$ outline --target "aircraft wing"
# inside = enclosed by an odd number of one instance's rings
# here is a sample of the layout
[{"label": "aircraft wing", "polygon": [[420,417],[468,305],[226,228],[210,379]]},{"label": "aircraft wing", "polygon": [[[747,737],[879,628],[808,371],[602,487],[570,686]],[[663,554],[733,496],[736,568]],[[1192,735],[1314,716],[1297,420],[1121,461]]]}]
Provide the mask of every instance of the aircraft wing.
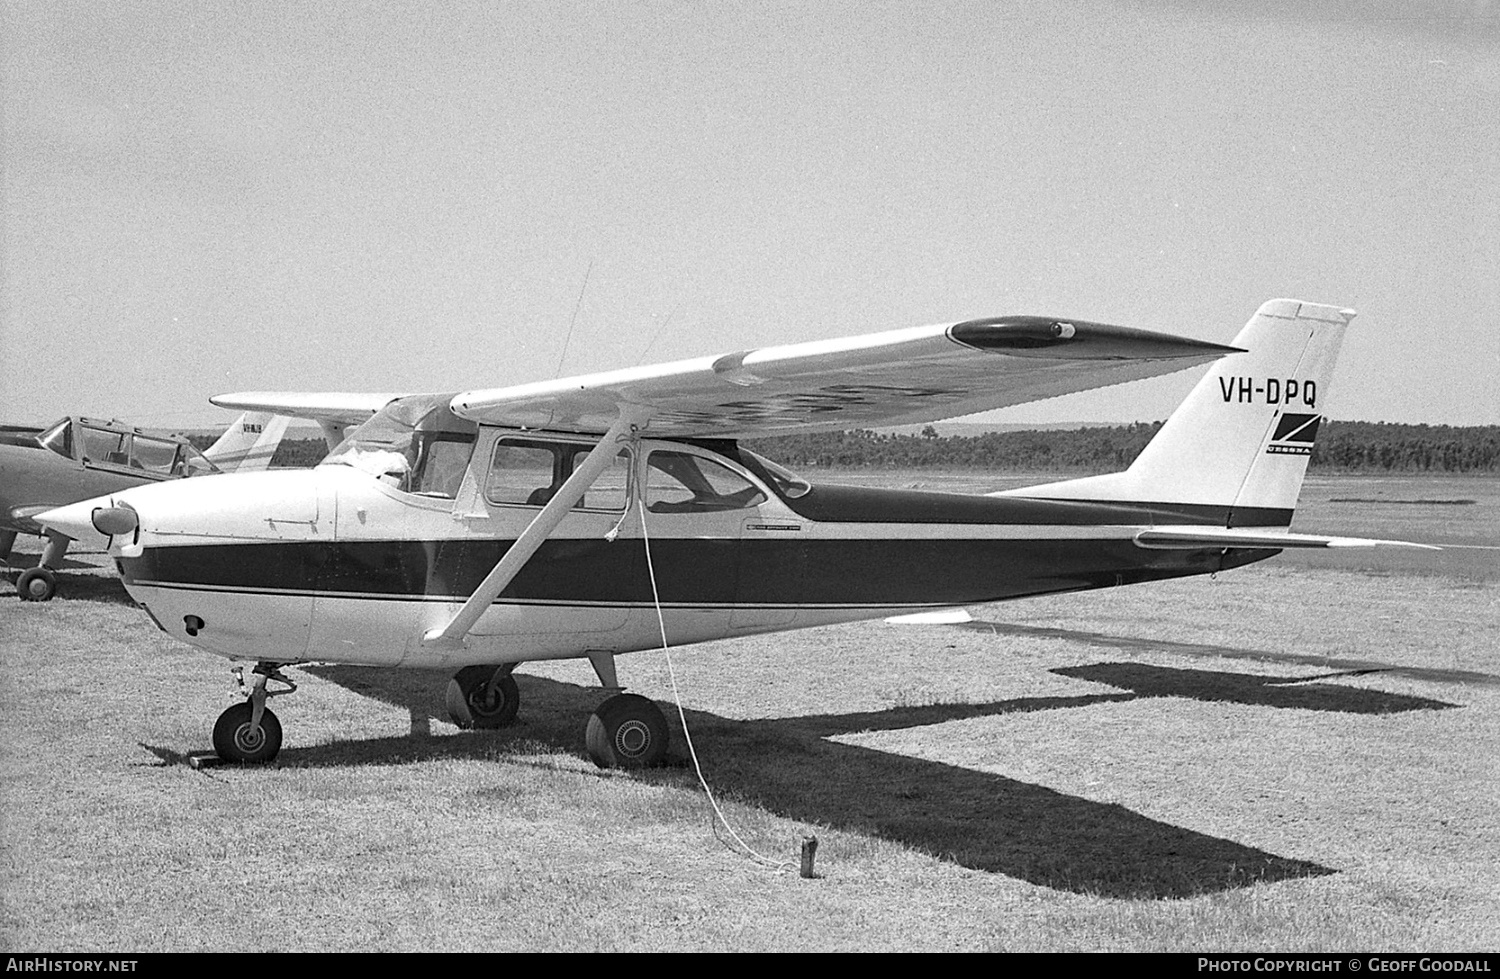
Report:
[{"label": "aircraft wing", "polygon": [[220,407],[251,412],[261,412],[341,425],[352,425],[364,422],[391,401],[403,395],[390,393],[302,392],[242,392],[212,396],[210,402]]},{"label": "aircraft wing", "polygon": [[[213,396],[209,399],[212,404],[249,413],[266,414],[317,421],[329,451],[337,447],[343,439],[347,428],[364,423],[387,404],[404,395],[395,393],[308,392],[243,392]],[[282,433],[277,431],[274,438],[266,441],[273,453]],[[264,461],[267,465],[271,455],[267,454]]]},{"label": "aircraft wing", "polygon": [[727,437],[760,436],[929,422],[1174,372],[1241,351],[1237,348],[1155,332],[1068,319],[1031,316],[1006,316],[837,339],[768,347],[657,365],[459,394],[450,401],[455,414],[478,422],[531,428],[596,433],[607,431],[627,405],[650,417],[642,429],[655,435]]},{"label": "aircraft wing", "polygon": [[1440,550],[1438,546],[1392,540],[1340,537],[1187,525],[1154,527],[1140,532],[1135,537],[1136,544],[1144,548],[1170,550],[1192,550],[1208,548],[1327,548],[1393,546]]}]

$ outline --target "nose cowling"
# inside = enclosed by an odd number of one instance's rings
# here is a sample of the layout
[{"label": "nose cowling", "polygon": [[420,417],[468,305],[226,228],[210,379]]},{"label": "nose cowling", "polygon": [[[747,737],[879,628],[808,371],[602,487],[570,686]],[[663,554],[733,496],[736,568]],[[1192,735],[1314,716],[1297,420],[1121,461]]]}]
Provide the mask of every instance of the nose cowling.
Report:
[{"label": "nose cowling", "polygon": [[101,534],[105,536],[133,533],[139,524],[135,510],[112,496],[103,496],[56,508],[37,514],[34,519],[45,528],[65,535],[76,541],[88,541]]},{"label": "nose cowling", "polygon": [[166,481],[142,486],[47,511],[38,517],[38,521],[77,540],[109,535],[117,545],[193,544],[214,541],[278,541],[330,535],[333,514],[332,496],[320,506],[321,475],[318,470],[280,470]]}]

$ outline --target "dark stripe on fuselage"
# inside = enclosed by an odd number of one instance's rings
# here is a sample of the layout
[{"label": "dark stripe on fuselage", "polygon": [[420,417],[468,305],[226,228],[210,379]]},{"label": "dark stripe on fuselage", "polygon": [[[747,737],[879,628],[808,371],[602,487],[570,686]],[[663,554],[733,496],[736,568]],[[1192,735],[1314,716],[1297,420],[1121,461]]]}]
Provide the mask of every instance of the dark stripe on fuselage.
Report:
[{"label": "dark stripe on fuselage", "polygon": [[1290,527],[1294,513],[1292,508],[1232,506],[1167,502],[1139,502],[1104,504],[1091,501],[1084,505],[1122,507],[1151,514],[1155,523],[1170,522],[1211,525],[1232,528],[1273,527]]},{"label": "dark stripe on fuselage", "polygon": [[[1292,508],[1236,507],[1222,505],[1151,501],[1062,500],[1037,497],[978,495],[820,484],[797,498],[777,493],[779,500],[799,515],[823,523],[881,523],[1097,526],[1161,523],[1198,524],[1225,527],[1290,527],[1293,514]],[[742,452],[733,440],[680,440],[714,451],[743,465],[775,490],[777,486],[754,453]]]},{"label": "dark stripe on fuselage", "polygon": [[[891,606],[919,604],[971,604],[1041,593],[1085,589],[1215,571],[1270,557],[1275,550],[1189,551],[1145,550],[1128,540],[1008,539],[809,540],[659,539],[651,542],[651,555],[663,604]],[[118,561],[126,583],[256,592],[282,592],[371,598],[468,597],[513,542],[492,540],[279,542],[148,547],[141,556]],[[546,541],[498,600],[647,606],[653,601],[643,542],[637,540],[558,539]]]},{"label": "dark stripe on fuselage", "polygon": [[798,514],[821,523],[908,523],[927,524],[1103,526],[1170,522],[1225,527],[1289,527],[1293,513],[1292,509],[1158,502],[1071,501],[1020,497],[995,497],[829,485],[818,485],[803,496],[783,501]]}]

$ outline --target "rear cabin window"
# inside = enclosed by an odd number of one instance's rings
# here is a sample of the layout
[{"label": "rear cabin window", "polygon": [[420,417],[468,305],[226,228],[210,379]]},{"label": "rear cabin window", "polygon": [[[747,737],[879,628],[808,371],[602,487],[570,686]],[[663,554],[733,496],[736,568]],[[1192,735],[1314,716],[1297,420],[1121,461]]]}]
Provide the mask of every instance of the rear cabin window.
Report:
[{"label": "rear cabin window", "polygon": [[[486,484],[486,496],[491,503],[524,505],[540,507],[547,503],[593,449],[592,445],[506,437],[496,443]],[[609,466],[596,479],[576,506],[582,509],[620,511],[624,509],[628,496],[630,461],[630,451],[622,449]]]},{"label": "rear cabin window", "polygon": [[647,468],[647,506],[652,513],[689,513],[741,509],[758,505],[766,500],[765,493],[744,477],[723,465],[691,454],[658,450],[650,455]]},{"label": "rear cabin window", "polygon": [[137,435],[133,437],[129,458],[132,468],[141,469],[156,475],[181,475],[177,465],[179,446],[175,443]]}]

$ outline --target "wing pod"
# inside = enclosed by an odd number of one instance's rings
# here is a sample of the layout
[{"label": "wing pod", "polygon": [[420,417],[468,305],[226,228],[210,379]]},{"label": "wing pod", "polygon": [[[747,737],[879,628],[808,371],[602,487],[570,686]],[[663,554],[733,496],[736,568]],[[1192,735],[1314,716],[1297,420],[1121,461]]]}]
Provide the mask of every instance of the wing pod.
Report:
[{"label": "wing pod", "polygon": [[1242,348],[1139,329],[1074,320],[1032,316],[1006,316],[962,322],[949,328],[948,335],[954,341],[977,349],[1014,356],[1059,360],[1105,360],[1124,361],[1198,359],[1247,352]]}]

